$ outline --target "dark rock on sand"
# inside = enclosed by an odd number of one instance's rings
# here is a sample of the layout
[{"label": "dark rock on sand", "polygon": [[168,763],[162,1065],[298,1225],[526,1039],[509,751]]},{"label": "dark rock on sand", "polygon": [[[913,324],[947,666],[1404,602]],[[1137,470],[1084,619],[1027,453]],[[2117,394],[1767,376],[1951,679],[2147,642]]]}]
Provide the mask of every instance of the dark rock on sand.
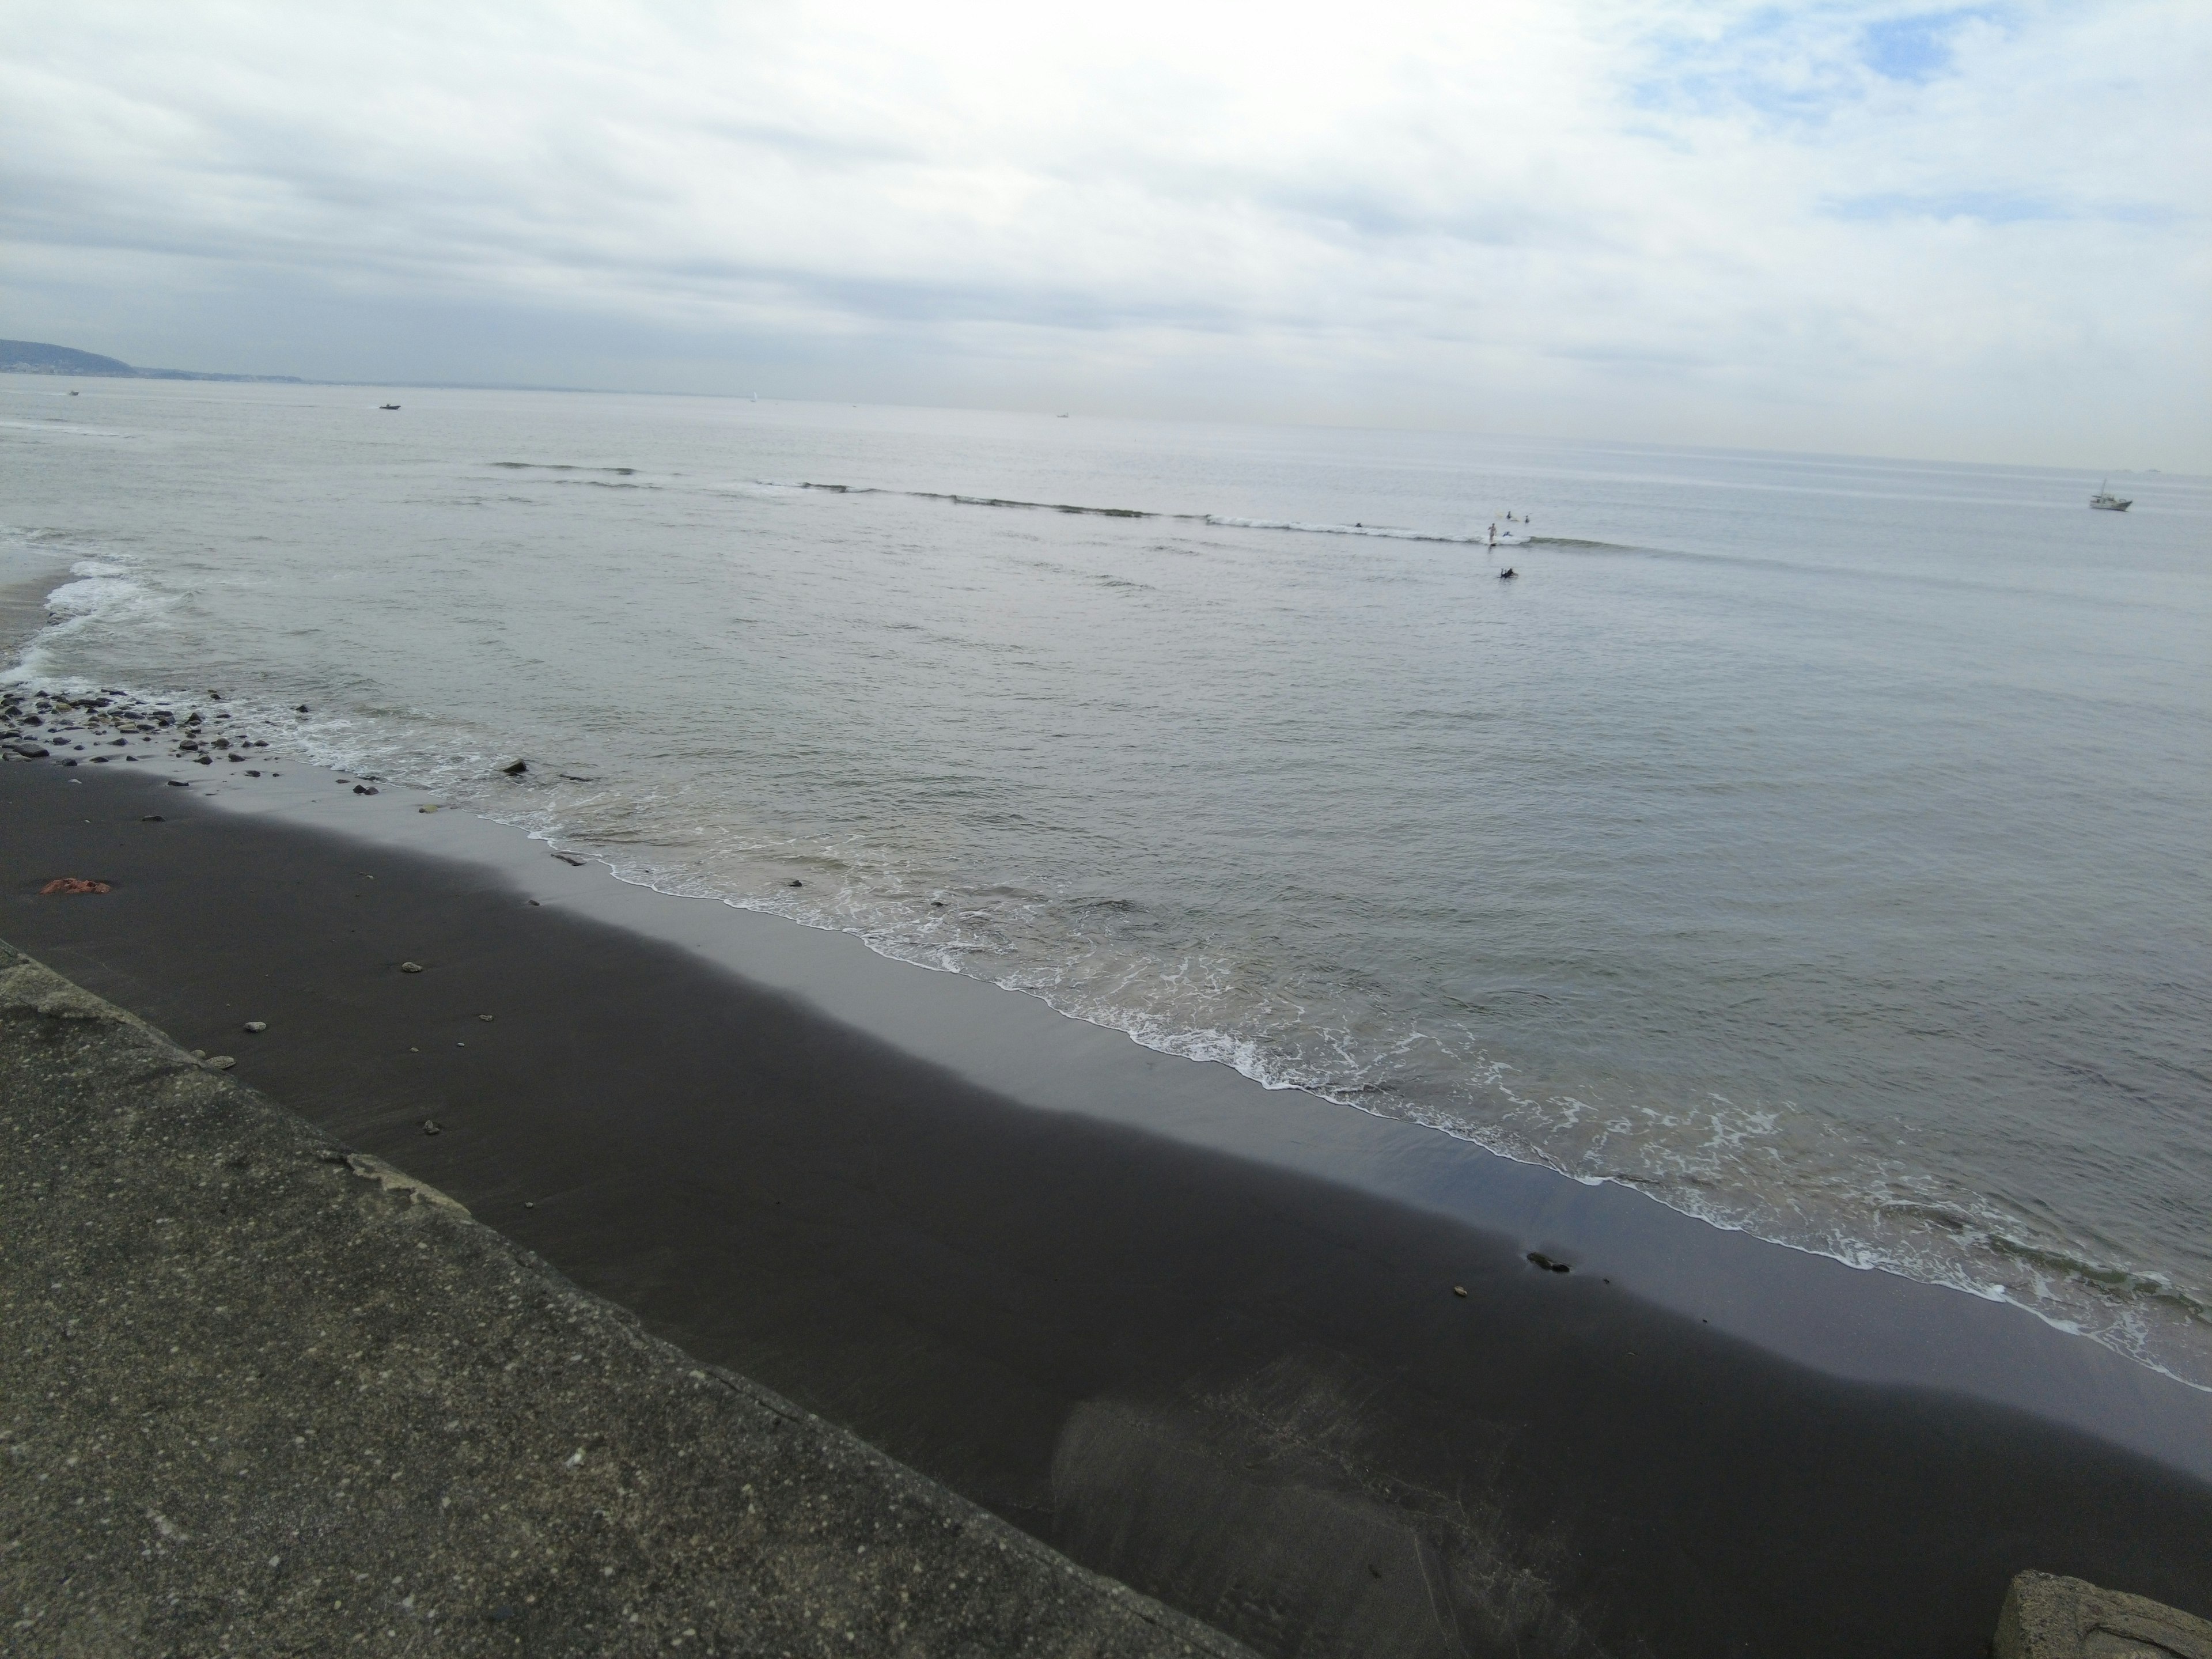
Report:
[{"label": "dark rock on sand", "polygon": [[526,760],[519,759],[510,764],[499,769],[504,774],[512,776],[517,776],[526,774],[528,769]]},{"label": "dark rock on sand", "polygon": [[1556,1260],[1540,1251],[1529,1252],[1526,1258],[1531,1263],[1545,1270],[1559,1273],[1565,1273],[1572,1271],[1570,1264]]}]

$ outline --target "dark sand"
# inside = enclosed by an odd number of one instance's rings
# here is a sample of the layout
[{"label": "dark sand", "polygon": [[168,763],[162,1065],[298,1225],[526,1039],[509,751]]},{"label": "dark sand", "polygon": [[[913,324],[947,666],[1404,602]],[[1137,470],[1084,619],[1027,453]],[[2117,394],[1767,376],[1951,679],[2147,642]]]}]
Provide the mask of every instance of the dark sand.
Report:
[{"label": "dark sand", "polygon": [[[1636,1298],[1594,1273],[1540,1271],[1516,1240],[1284,1170],[1000,1098],[662,944],[560,912],[482,872],[214,810],[135,769],[0,765],[1,934],[191,1044],[239,1056],[239,1076],[348,1141],[419,1175],[684,1347],[796,1398],[1071,1553],[1266,1650],[1281,1653],[1980,1654],[2012,1573],[2038,1567],[2212,1611],[2212,1486],[2050,1421],[1948,1393],[1837,1379]],[[113,880],[102,897],[41,898],[39,883],[60,873]]]}]

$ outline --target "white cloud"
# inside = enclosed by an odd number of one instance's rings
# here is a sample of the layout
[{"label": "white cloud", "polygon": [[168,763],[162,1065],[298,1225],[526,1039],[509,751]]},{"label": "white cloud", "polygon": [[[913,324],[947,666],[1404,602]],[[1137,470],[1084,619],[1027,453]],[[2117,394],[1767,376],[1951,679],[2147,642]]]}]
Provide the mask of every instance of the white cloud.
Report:
[{"label": "white cloud", "polygon": [[505,379],[1423,423],[2120,465],[2203,465],[2209,442],[2206,131],[2193,106],[2212,76],[2212,13],[2189,0],[2059,5],[1401,3],[1306,12],[1255,5],[1133,3],[1066,17],[1015,6],[568,4],[560,7],[34,5],[0,3],[0,228],[11,304],[0,327],[153,361],[333,375]]}]

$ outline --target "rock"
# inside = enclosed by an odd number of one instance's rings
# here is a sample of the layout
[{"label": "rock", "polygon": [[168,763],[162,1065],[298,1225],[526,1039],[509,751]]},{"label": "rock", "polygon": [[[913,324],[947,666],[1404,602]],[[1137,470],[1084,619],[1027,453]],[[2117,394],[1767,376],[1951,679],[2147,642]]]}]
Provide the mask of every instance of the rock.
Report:
[{"label": "rock", "polygon": [[1990,1652],[1996,1659],[2212,1659],[2212,1623],[2136,1595],[2106,1589],[2080,1579],[2030,1571],[2017,1574],[2008,1588]]},{"label": "rock", "polygon": [[426,1136],[434,1136],[441,1133],[441,1126],[434,1119],[426,1119],[422,1121],[422,1132]]},{"label": "rock", "polygon": [[404,974],[418,974],[424,971],[422,965],[411,961],[404,961],[399,966],[398,971]]},{"label": "rock", "polygon": [[1572,1271],[1570,1264],[1554,1259],[1540,1251],[1529,1252],[1526,1258],[1531,1263],[1545,1270],[1559,1273],[1565,1273]]},{"label": "rock", "polygon": [[1469,1294],[1463,1285],[1455,1285],[1453,1288],[1453,1293],[1455,1297],[1465,1299]]},{"label": "rock", "polygon": [[236,1063],[234,1058],[228,1055],[214,1055],[208,1058],[204,1063],[210,1069],[221,1071],[233,1068]]},{"label": "rock", "polygon": [[483,1013],[478,1016],[480,1021],[489,1023],[494,1021],[495,1016],[489,1013]]},{"label": "rock", "polygon": [[143,823],[161,823],[166,821],[162,815],[144,815],[139,821]]},{"label": "rock", "polygon": [[6,750],[26,759],[46,758],[50,751],[40,744],[26,741],[9,743],[4,745]]},{"label": "rock", "polygon": [[188,780],[167,780],[168,787],[187,788],[191,786]]},{"label": "rock", "polygon": [[788,878],[785,884],[787,887],[796,889],[803,887],[804,884],[799,878]]},{"label": "rock", "polygon": [[372,786],[357,783],[353,786],[352,792],[355,795],[373,796],[379,793],[379,790]]},{"label": "rock", "polygon": [[510,764],[499,769],[506,775],[517,776],[526,774],[528,769],[526,760],[519,759]]},{"label": "rock", "polygon": [[310,712],[308,705],[297,705],[295,711],[303,714]]},{"label": "rock", "polygon": [[266,1021],[258,1020],[250,1020],[244,1023],[243,1029],[246,1032],[258,1034],[268,1029]]}]

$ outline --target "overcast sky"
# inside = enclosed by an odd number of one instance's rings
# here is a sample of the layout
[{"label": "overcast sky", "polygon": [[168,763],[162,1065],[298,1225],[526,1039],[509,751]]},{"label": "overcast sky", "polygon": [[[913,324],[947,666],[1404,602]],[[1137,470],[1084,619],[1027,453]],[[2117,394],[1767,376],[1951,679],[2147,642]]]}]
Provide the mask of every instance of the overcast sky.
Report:
[{"label": "overcast sky", "polygon": [[1115,4],[778,3],[313,4],[0,1],[0,335],[67,343],[144,364],[343,378],[532,383],[1476,429],[2212,471],[2212,3],[2199,0],[1965,6],[1603,0]]}]

